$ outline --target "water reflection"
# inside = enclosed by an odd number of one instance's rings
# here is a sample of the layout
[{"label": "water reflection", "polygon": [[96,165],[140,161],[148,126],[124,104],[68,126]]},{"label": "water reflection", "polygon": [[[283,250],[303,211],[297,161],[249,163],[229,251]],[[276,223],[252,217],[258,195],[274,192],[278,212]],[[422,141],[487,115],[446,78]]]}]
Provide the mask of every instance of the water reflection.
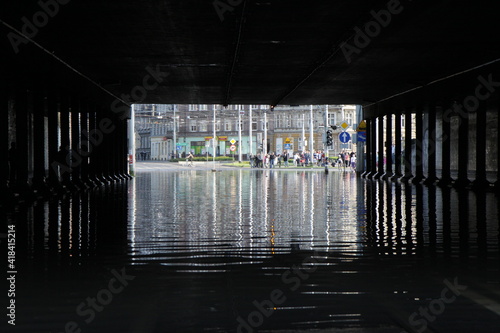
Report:
[{"label": "water reflection", "polygon": [[366,222],[364,216],[358,216],[358,208],[364,201],[362,184],[355,181],[354,175],[337,173],[329,175],[313,172],[257,172],[236,170],[225,172],[202,172],[188,171],[176,173],[156,173],[140,174],[129,193],[133,210],[129,218],[130,253],[136,263],[147,262],[152,257],[167,264],[169,260],[162,260],[174,253],[182,253],[206,251],[213,251],[219,248],[232,250],[225,258],[260,258],[278,253],[289,253],[294,249],[327,251],[340,245],[347,251],[359,251]]},{"label": "water reflection", "polygon": [[[114,330],[144,332],[161,332],[168,328],[173,331],[196,332],[203,330],[236,331],[238,316],[244,317],[255,310],[254,300],[266,300],[273,289],[284,290],[287,299],[263,325],[265,329],[294,329],[340,327],[388,327],[399,333],[412,312],[439,295],[443,279],[457,276],[472,289],[491,297],[497,292],[491,291],[499,282],[499,199],[490,193],[461,192],[447,188],[426,187],[360,179],[351,173],[236,169],[221,172],[197,171],[142,172],[132,181],[105,189],[2,210],[2,218],[17,225],[18,260],[25,273],[19,283],[19,303],[32,305],[20,308],[20,328],[28,331],[34,327],[45,327],[49,331],[62,331],[66,322],[72,320],[84,325],[74,309],[83,300],[99,291],[109,280],[109,270],[125,267],[136,278],[119,301],[110,305],[87,330],[96,332]],[[459,302],[445,311],[462,320],[462,327],[474,327],[474,318],[482,317],[485,333],[498,317],[464,296]],[[311,258],[316,260],[314,273],[301,280],[297,290],[291,290],[282,277],[285,272]],[[445,320],[432,323],[434,331],[460,330]]]}]

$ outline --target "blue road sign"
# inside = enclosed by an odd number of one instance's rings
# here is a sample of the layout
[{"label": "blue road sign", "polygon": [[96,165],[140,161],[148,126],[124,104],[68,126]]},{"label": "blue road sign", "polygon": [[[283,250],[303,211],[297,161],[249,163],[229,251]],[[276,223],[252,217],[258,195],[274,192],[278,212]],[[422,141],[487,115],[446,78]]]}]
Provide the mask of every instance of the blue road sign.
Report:
[{"label": "blue road sign", "polygon": [[289,144],[285,143],[284,145],[284,149],[291,149],[291,144]]},{"label": "blue road sign", "polygon": [[176,147],[177,150],[182,150],[182,146],[178,145]]},{"label": "blue road sign", "polygon": [[350,137],[349,133],[345,132],[343,132],[339,134],[339,139],[341,143],[346,143],[350,141],[351,137]]},{"label": "blue road sign", "polygon": [[359,131],[357,134],[357,141],[360,142],[366,142],[366,132],[364,131]]}]

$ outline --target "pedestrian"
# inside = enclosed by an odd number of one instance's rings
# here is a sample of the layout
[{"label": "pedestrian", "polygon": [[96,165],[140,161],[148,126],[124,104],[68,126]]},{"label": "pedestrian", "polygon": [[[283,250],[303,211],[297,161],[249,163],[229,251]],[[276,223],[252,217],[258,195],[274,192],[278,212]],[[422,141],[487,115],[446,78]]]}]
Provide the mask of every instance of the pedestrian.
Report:
[{"label": "pedestrian", "polygon": [[357,171],[356,170],[356,161],[357,159],[355,153],[354,153],[350,159],[350,165],[353,172]]},{"label": "pedestrian", "polygon": [[193,157],[191,150],[186,158],[187,166],[193,166],[193,162],[192,164],[193,159],[194,155]]},{"label": "pedestrian", "polygon": [[274,153],[272,151],[269,156],[269,168],[273,168],[274,166],[274,162],[276,157]]}]

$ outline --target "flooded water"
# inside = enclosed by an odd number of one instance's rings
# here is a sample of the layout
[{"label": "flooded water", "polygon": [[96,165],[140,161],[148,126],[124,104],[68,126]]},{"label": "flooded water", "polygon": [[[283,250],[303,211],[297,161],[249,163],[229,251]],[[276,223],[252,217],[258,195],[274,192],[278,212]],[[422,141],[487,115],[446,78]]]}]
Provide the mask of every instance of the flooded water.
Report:
[{"label": "flooded water", "polygon": [[17,252],[16,325],[9,330],[23,332],[203,332],[307,331],[319,328],[323,332],[453,332],[494,332],[500,325],[499,199],[491,194],[364,180],[352,173],[293,170],[252,170],[228,169],[215,172],[209,170],[141,171],[134,180],[105,189],[4,210],[3,215],[9,223],[16,225]]}]

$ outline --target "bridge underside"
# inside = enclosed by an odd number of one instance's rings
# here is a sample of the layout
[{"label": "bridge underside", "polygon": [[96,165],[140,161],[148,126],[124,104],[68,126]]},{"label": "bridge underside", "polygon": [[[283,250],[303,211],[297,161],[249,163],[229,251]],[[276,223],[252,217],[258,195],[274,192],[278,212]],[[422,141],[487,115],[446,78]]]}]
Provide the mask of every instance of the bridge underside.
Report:
[{"label": "bridge underside", "polygon": [[[6,4],[1,18],[3,71],[1,79],[2,133],[0,152],[7,156],[13,142],[17,146],[4,160],[0,183],[16,192],[37,190],[44,194],[49,185],[80,188],[127,178],[127,120],[130,103],[279,104],[362,104],[368,124],[365,176],[441,183],[469,187],[471,179],[480,188],[498,180],[498,89],[500,44],[496,32],[496,5],[493,0],[474,4],[447,1],[276,1],[138,1],[74,2],[53,0],[28,4],[19,2]],[[399,141],[401,116],[407,120],[405,143]]]}]

